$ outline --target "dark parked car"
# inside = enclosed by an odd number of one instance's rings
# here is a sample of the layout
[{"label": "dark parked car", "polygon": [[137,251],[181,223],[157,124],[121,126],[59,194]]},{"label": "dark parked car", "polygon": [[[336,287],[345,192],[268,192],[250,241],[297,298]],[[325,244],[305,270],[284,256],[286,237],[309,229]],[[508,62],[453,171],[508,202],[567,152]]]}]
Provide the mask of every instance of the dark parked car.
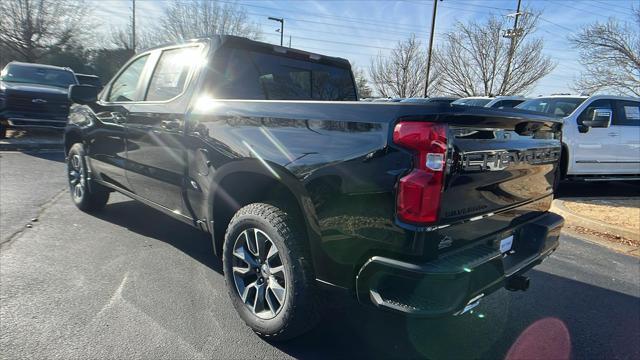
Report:
[{"label": "dark parked car", "polygon": [[0,138],[5,138],[7,128],[56,128],[63,129],[66,124],[69,111],[68,89],[70,85],[77,84],[74,74],[70,69],[47,65],[15,62],[11,62],[0,72]]},{"label": "dark parked car", "polygon": [[463,314],[496,289],[526,290],[529,280],[521,275],[555,251],[563,219],[549,211],[560,151],[561,122],[537,113],[467,107],[359,102],[349,61],[235,37],[223,36],[143,51],[130,60],[97,97],[96,87],[75,85],[69,93],[74,102],[65,135],[69,185],[73,202],[83,211],[97,211],[106,205],[110,192],[117,191],[211,234],[214,252],[223,259],[224,276],[231,301],[241,318],[259,335],[279,340],[294,337],[314,326],[319,319],[320,291],[330,289],[351,295],[364,304],[407,315],[431,317]]},{"label": "dark parked car", "polygon": [[449,104],[457,100],[459,98],[451,97],[432,97],[428,98],[406,98],[399,102],[406,103],[429,104],[429,103],[434,104]]}]

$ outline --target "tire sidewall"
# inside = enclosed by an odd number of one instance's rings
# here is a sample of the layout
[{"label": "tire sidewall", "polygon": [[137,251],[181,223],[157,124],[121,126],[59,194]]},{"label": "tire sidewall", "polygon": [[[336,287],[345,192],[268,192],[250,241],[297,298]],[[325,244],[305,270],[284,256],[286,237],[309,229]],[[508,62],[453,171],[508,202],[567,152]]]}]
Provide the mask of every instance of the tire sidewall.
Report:
[{"label": "tire sidewall", "polygon": [[[303,275],[295,273],[300,267],[295,265],[282,236],[268,221],[256,215],[243,215],[231,223],[226,235],[223,256],[223,262],[225,279],[232,303],[236,310],[244,321],[258,333],[267,337],[276,335],[284,330],[289,321],[292,314],[292,308],[296,300],[295,298],[299,292],[295,287],[298,282],[296,277]],[[285,270],[286,290],[285,302],[276,316],[270,319],[263,319],[254,315],[248,307],[244,304],[237,291],[233,277],[232,266],[233,249],[237,238],[242,232],[249,228],[256,228],[266,233],[278,249],[281,260]]]}]

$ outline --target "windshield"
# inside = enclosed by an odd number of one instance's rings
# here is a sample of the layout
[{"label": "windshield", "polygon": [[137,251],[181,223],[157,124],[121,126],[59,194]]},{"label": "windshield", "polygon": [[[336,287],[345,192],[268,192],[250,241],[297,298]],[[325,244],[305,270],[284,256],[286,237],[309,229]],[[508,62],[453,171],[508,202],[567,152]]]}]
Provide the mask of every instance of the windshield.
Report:
[{"label": "windshield", "polygon": [[462,98],[464,99],[459,99],[451,103],[454,104],[458,105],[475,106],[479,106],[481,107],[485,105],[491,101],[493,99],[483,98],[479,99],[467,98]]},{"label": "windshield", "polygon": [[586,99],[583,98],[539,98],[526,101],[516,106],[515,108],[533,111],[540,112],[560,117],[568,116],[570,114]]},{"label": "windshield", "polygon": [[0,80],[8,82],[24,83],[41,84],[64,88],[76,83],[74,75],[71,71],[46,68],[40,68],[32,66],[24,66],[16,64],[9,64],[1,73]]}]

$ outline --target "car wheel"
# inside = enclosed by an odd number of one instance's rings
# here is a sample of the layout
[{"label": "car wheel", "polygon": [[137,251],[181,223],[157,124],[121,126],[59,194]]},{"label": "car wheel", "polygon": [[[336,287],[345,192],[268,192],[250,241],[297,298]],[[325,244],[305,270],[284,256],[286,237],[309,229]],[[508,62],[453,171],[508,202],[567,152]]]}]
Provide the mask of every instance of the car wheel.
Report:
[{"label": "car wheel", "polygon": [[5,124],[0,123],[0,139],[5,139],[6,137],[7,132],[7,128]]},{"label": "car wheel", "polygon": [[319,320],[319,308],[315,296],[314,277],[306,240],[302,237],[296,222],[284,211],[273,205],[261,203],[254,203],[241,208],[233,217],[226,232],[223,253],[224,271],[227,289],[234,307],[246,324],[262,337],[278,340],[286,340],[297,336],[311,329]]},{"label": "car wheel", "polygon": [[68,179],[71,197],[74,203],[80,210],[88,212],[100,210],[105,206],[108,201],[110,193],[108,189],[99,184],[92,182],[88,176],[87,166],[85,156],[84,146],[80,143],[76,143],[69,150],[67,158],[67,169]]}]

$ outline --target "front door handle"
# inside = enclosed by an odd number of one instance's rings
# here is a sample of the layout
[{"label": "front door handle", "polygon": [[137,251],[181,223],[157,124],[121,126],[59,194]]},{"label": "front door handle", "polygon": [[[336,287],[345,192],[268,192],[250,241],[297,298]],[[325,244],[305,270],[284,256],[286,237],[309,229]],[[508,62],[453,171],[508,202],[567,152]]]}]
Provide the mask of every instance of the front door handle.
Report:
[{"label": "front door handle", "polygon": [[180,128],[181,122],[178,120],[165,120],[161,122],[161,128],[168,130],[175,130]]}]

